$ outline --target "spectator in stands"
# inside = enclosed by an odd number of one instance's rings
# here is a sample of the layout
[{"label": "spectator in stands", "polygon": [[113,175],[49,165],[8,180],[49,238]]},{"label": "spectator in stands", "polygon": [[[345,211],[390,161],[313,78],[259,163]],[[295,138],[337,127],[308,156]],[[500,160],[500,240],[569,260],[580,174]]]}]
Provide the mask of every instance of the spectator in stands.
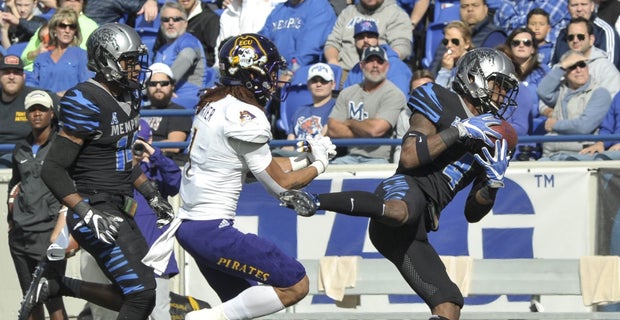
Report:
[{"label": "spectator in stands", "polygon": [[536,40],[538,44],[538,61],[546,66],[551,67],[551,57],[553,53],[553,43],[550,39],[551,24],[549,14],[544,10],[540,8],[534,8],[527,14],[527,27],[534,32]]},{"label": "spectator in stands", "polygon": [[37,6],[35,9],[35,15],[37,15],[42,17],[47,20],[54,14],[58,6],[58,1],[56,0],[38,0],[37,2]]},{"label": "spectator in stands", "polygon": [[599,84],[608,89],[612,97],[620,90],[620,73],[608,58],[608,53],[593,45],[596,43],[596,37],[593,32],[595,28],[591,21],[589,21],[582,17],[578,17],[570,21],[566,29],[568,33],[567,38],[569,47],[571,51],[576,51],[582,53],[588,60],[590,75],[596,79]]},{"label": "spectator in stands", "polygon": [[[44,183],[40,176],[42,164],[49,150],[50,143],[56,138],[56,130],[52,120],[54,116],[54,102],[47,92],[40,90],[34,90],[27,95],[23,104],[31,131],[25,139],[17,143],[12,155],[13,168],[11,179],[8,185],[8,228],[9,248],[23,295],[25,295],[32,281],[32,275],[37,265],[46,255],[53,231],[60,214],[62,206]],[[45,305],[51,320],[62,320],[67,319],[62,297],[56,297],[46,301]],[[57,274],[64,275],[66,267],[66,260],[49,262],[48,268]],[[32,312],[30,320],[45,320],[43,304],[39,304]]]},{"label": "spectator in stands", "polygon": [[78,16],[76,12],[69,8],[60,8],[52,17],[49,23],[50,37],[50,41],[49,45],[54,47],[52,50],[44,52],[35,59],[34,64],[32,81],[28,81],[32,86],[41,88],[53,92],[62,97],[65,91],[78,84],[91,78],[94,74],[88,70],[87,65],[88,60],[86,51],[79,47],[82,37],[78,22]]},{"label": "spectator in stands", "polygon": [[167,2],[162,7],[160,13],[161,24],[160,30],[166,41],[161,47],[155,50],[154,62],[161,62],[170,66],[175,77],[175,89],[176,97],[172,100],[188,109],[193,109],[198,102],[199,98],[198,96],[199,90],[205,86],[206,62],[203,49],[199,39],[187,32],[187,15],[184,8],[177,2]]},{"label": "spectator in stands", "polygon": [[222,7],[226,9],[220,14],[220,31],[217,40],[217,48],[226,39],[244,33],[258,33],[264,25],[267,17],[275,6],[280,3],[287,0],[267,0],[263,1],[247,0],[223,0]]},{"label": "spectator in stands", "polygon": [[[364,73],[364,81],[344,89],[339,95],[328,120],[328,136],[332,138],[389,138],[393,136],[399,114],[406,106],[406,99],[400,90],[390,81],[386,77],[389,67],[389,63],[386,51],[381,46],[372,46],[365,49],[361,58],[361,66]],[[371,146],[350,146],[346,155],[333,159],[332,164],[390,163],[391,147],[386,145],[373,145]]]},{"label": "spectator in stands", "polygon": [[[471,28],[472,40],[472,47],[476,48],[485,47],[493,48],[505,42],[506,34],[501,28],[494,24],[492,16],[489,16],[489,9],[486,0],[460,0],[460,20],[464,22]],[[433,61],[430,67],[430,71],[436,76],[441,66],[442,58],[447,50],[444,46],[439,46],[435,53]]]},{"label": "spectator in stands", "polygon": [[[59,7],[62,8],[66,7],[72,9],[78,13],[78,24],[79,24],[82,37],[82,41],[79,46],[86,51],[86,43],[90,35],[98,26],[96,22],[88,17],[82,12],[83,10],[84,0],[59,0]],[[38,36],[31,37],[26,47],[22,53],[21,58],[24,64],[24,69],[28,71],[33,71],[33,63],[36,57],[41,53],[49,50],[47,46],[41,42]]]},{"label": "spectator in stands", "polygon": [[[402,91],[405,96],[409,93],[411,75],[411,68],[399,58],[398,54],[387,44],[383,44],[382,47],[387,53],[390,66],[386,78],[396,85]],[[355,46],[360,57],[364,49],[370,46],[375,46],[379,45],[379,36],[377,24],[374,20],[360,20],[355,25],[354,32]],[[360,63],[356,63],[354,67],[349,71],[343,86],[345,88],[362,82],[364,78]]]},{"label": "spectator in stands", "polygon": [[379,39],[380,43],[387,43],[397,53],[402,61],[412,54],[412,28],[411,21],[405,12],[398,5],[395,0],[360,0],[355,4],[349,6],[342,11],[338,17],[333,29],[328,38],[325,44],[324,53],[327,63],[341,66],[343,70],[343,78],[346,79],[346,75],[360,59],[355,46],[354,29],[355,23],[362,19],[373,19],[377,24],[379,32]]},{"label": "spectator in stands", "polygon": [[0,13],[1,43],[5,49],[9,48],[12,44],[29,41],[36,31],[47,19],[35,15],[34,11],[36,4],[36,0],[9,0],[5,2],[5,6],[10,11]]},{"label": "spectator in stands", "polygon": [[[579,152],[579,156],[575,156],[577,160],[620,160],[620,141],[598,141],[590,146],[588,146]],[[609,109],[599,128],[599,134],[603,135],[620,134],[620,92],[615,95],[612,101]]]},{"label": "spectator in stands", "polygon": [[[521,27],[513,30],[508,37],[504,45],[497,48],[505,53],[513,62],[516,74],[519,80],[519,93],[516,98],[516,105],[512,105],[507,108],[504,117],[514,128],[519,136],[534,134],[533,129],[533,121],[535,117],[539,117],[538,110],[539,100],[536,92],[538,84],[543,77],[549,72],[550,68],[542,64],[538,60],[538,56],[536,36],[534,32],[527,28]],[[536,144],[522,144],[534,148]]]},{"label": "spectator in stands", "polygon": [[[151,145],[152,141],[152,136],[150,128],[145,120],[140,120],[138,138],[134,144],[133,152],[134,158],[147,177],[159,190],[163,197],[168,197],[175,196],[179,191],[181,179],[181,171],[179,166],[171,159],[165,156],[160,149]],[[171,319],[170,314],[170,279],[179,273],[178,267],[173,253],[165,270],[162,275],[155,278],[157,285],[155,307],[151,314],[151,319],[157,320],[162,319]],[[150,248],[160,235],[170,227],[168,225],[160,229],[157,225],[157,218],[147,201],[138,191],[134,191],[134,197],[138,204],[134,218]]]},{"label": "spectator in stands", "polygon": [[[597,16],[605,21],[617,31],[620,35],[620,2],[612,0],[594,0],[597,7]],[[616,308],[619,312],[620,303],[618,303]],[[604,310],[607,311],[613,311],[611,310]]]},{"label": "spectator in stands", "polygon": [[129,14],[144,15],[144,19],[148,22],[154,21],[158,14],[158,0],[108,0],[104,1],[98,0],[91,0],[85,3],[84,13],[95,21],[99,25],[112,22],[117,22]]},{"label": "spectator in stands", "polygon": [[509,56],[515,65],[515,70],[520,81],[537,86],[541,79],[549,72],[550,68],[545,65],[540,63],[538,59],[538,44],[535,33],[528,28],[521,27],[513,30],[505,41],[505,47],[509,48],[508,53]]},{"label": "spectator in stands", "polygon": [[449,22],[444,29],[444,37],[441,43],[447,49],[441,59],[441,67],[437,73],[436,83],[446,88],[451,88],[453,79],[453,71],[459,58],[473,48],[470,27],[460,20]]},{"label": "spectator in stands", "polygon": [[[577,134],[595,134],[610,107],[611,96],[607,90],[599,85],[595,78],[591,77],[588,71],[588,59],[583,54],[576,52],[570,52],[564,55],[559,65],[554,67],[541,81],[538,87],[537,92],[541,100],[550,107],[543,106],[540,113],[547,117],[544,127],[549,135]],[[585,141],[572,141],[570,142],[544,142],[543,147],[543,160],[564,160],[566,156],[578,154],[585,145],[594,143]]]},{"label": "spectator in stands", "polygon": [[187,31],[199,39],[204,50],[207,66],[210,67],[214,66],[217,54],[216,49],[218,36],[220,32],[220,18],[210,7],[207,3],[199,0],[177,0],[183,7],[188,17]]},{"label": "spectator in stands", "polygon": [[[328,118],[335,104],[335,99],[331,96],[336,87],[333,71],[329,65],[324,63],[316,63],[308,69],[307,86],[312,96],[313,102],[296,110],[296,111],[290,119],[285,119],[290,121],[287,134],[287,140],[293,140],[304,141],[309,138],[319,135],[326,135]],[[293,147],[284,147],[283,150],[293,150]]]},{"label": "spectator in stands", "polygon": [[565,27],[570,17],[567,10],[567,3],[563,1],[529,0],[503,0],[503,5],[494,13],[494,23],[508,33],[510,33],[516,29],[528,25],[529,13],[535,8],[546,12],[550,22],[551,30],[548,35],[548,41],[554,43],[561,29]]},{"label": "spectator in stands", "polygon": [[[597,17],[595,11],[595,5],[593,0],[568,0],[568,9],[572,22],[576,18],[582,18],[592,23],[593,30],[589,34],[594,36],[592,45],[608,53],[607,57],[620,71],[620,38],[617,32],[606,22],[602,19]],[[552,58],[552,64],[558,63],[561,59],[562,55],[570,49],[570,44],[573,40],[568,40],[568,36],[572,34],[568,27],[561,30],[555,44],[554,52]]]},{"label": "spectator in stands", "polygon": [[[28,122],[24,108],[25,98],[27,94],[35,89],[25,85],[24,67],[19,57],[14,55],[8,55],[0,58],[0,144],[14,144],[24,140],[32,130]],[[11,168],[11,155],[10,151],[0,151],[0,167]]]},{"label": "spectator in stands", "polygon": [[286,59],[289,69],[294,71],[301,67],[316,63],[321,61],[324,45],[336,21],[336,14],[327,0],[289,0],[276,6],[268,16],[263,27],[258,33],[272,40],[278,48],[281,55]]},{"label": "spectator in stands", "polygon": [[[185,108],[171,101],[173,94],[175,85],[174,74],[168,65],[161,63],[154,63],[149,68],[152,73],[146,84],[148,102],[143,107],[143,109],[172,110],[184,110]],[[153,140],[159,142],[184,142],[188,137],[192,121],[191,117],[187,116],[153,116],[144,118],[153,132]],[[185,158],[178,154],[183,150],[179,148],[163,148],[161,152],[174,159],[180,161]]]}]

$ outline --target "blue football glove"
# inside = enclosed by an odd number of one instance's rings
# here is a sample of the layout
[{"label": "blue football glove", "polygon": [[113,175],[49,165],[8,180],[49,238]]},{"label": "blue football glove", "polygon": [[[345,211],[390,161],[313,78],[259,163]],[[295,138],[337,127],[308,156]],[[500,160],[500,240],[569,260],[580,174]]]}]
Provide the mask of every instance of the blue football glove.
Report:
[{"label": "blue football glove", "polygon": [[487,146],[492,147],[494,145],[489,136],[493,137],[497,139],[502,139],[502,135],[499,133],[491,129],[490,126],[501,124],[501,120],[490,114],[483,114],[458,121],[456,120],[451,124],[459,130],[459,140],[469,139],[482,140]]},{"label": "blue football glove", "polygon": [[496,140],[495,145],[494,156],[491,155],[487,147],[482,147],[482,153],[486,159],[484,159],[478,154],[474,154],[476,162],[482,166],[485,170],[486,175],[488,179],[488,186],[492,188],[501,188],[505,186],[503,180],[509,163],[508,150],[508,143],[504,138],[502,140]]},{"label": "blue football glove", "polygon": [[117,237],[120,225],[124,220],[123,218],[107,213],[106,212],[92,207],[87,203],[82,201],[73,208],[73,211],[79,215],[83,220],[77,224],[74,229],[86,225],[90,228],[98,239],[103,242],[109,244],[113,244]]}]

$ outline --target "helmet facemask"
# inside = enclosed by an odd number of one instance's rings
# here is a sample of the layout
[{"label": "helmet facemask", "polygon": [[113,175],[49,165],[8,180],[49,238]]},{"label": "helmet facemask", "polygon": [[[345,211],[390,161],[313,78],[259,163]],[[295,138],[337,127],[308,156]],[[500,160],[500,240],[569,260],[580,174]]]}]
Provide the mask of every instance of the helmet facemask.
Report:
[{"label": "helmet facemask", "polygon": [[503,119],[503,115],[505,114],[509,107],[517,105],[515,99],[518,93],[518,84],[517,80],[513,79],[506,75],[499,73],[494,73],[487,78],[485,89],[480,91],[479,98],[483,113],[489,112]]}]

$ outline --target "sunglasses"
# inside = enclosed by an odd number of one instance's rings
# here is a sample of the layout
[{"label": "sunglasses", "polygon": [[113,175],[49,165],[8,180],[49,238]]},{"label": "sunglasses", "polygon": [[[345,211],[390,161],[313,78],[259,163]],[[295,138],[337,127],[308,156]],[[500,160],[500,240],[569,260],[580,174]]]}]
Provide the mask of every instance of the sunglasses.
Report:
[{"label": "sunglasses", "polygon": [[531,47],[533,44],[532,40],[528,39],[515,39],[511,41],[511,46],[513,47],[517,47],[521,45],[522,44],[527,47]]},{"label": "sunglasses", "polygon": [[178,16],[176,17],[161,17],[160,20],[161,22],[166,23],[170,22],[171,19],[174,23],[178,22],[186,20],[182,17]]},{"label": "sunglasses", "polygon": [[72,30],[76,30],[77,28],[77,24],[71,24],[59,23],[58,26],[58,28],[62,29],[66,29],[67,27],[71,29]]},{"label": "sunglasses", "polygon": [[576,36],[579,41],[584,41],[585,39],[585,34],[569,34],[567,37],[568,41],[573,41]]},{"label": "sunglasses", "polygon": [[574,70],[579,67],[580,68],[586,68],[587,66],[586,62],[582,60],[583,61],[580,61],[567,68],[568,73],[569,72]]},{"label": "sunglasses", "polygon": [[443,40],[442,38],[442,44],[445,46],[450,42],[456,46],[459,46],[460,44],[460,40],[455,38],[451,39],[444,38]]},{"label": "sunglasses", "polygon": [[159,84],[161,87],[165,87],[170,85],[171,82],[169,81],[149,81],[145,84],[150,87],[155,87]]}]

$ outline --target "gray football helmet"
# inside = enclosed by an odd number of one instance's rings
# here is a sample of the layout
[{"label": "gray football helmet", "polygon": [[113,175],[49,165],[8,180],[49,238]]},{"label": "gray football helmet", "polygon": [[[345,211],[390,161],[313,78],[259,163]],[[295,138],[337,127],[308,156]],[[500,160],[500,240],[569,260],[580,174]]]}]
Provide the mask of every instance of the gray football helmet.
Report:
[{"label": "gray football helmet", "polygon": [[515,99],[518,93],[518,79],[516,75],[513,62],[503,53],[495,49],[489,48],[476,48],[466,53],[457,61],[456,74],[452,86],[453,90],[469,99],[474,105],[480,113],[492,113],[501,117],[509,106],[516,106]]},{"label": "gray football helmet", "polygon": [[[102,25],[93,32],[88,39],[87,44],[88,68],[96,73],[104,76],[107,81],[113,81],[117,83],[122,87],[132,90],[136,90],[141,89],[145,79],[147,78],[148,64],[148,50],[135,30],[126,25],[117,23],[108,23]],[[139,63],[141,70],[137,79],[132,76]],[[119,62],[124,59],[127,65],[124,69]]]}]

